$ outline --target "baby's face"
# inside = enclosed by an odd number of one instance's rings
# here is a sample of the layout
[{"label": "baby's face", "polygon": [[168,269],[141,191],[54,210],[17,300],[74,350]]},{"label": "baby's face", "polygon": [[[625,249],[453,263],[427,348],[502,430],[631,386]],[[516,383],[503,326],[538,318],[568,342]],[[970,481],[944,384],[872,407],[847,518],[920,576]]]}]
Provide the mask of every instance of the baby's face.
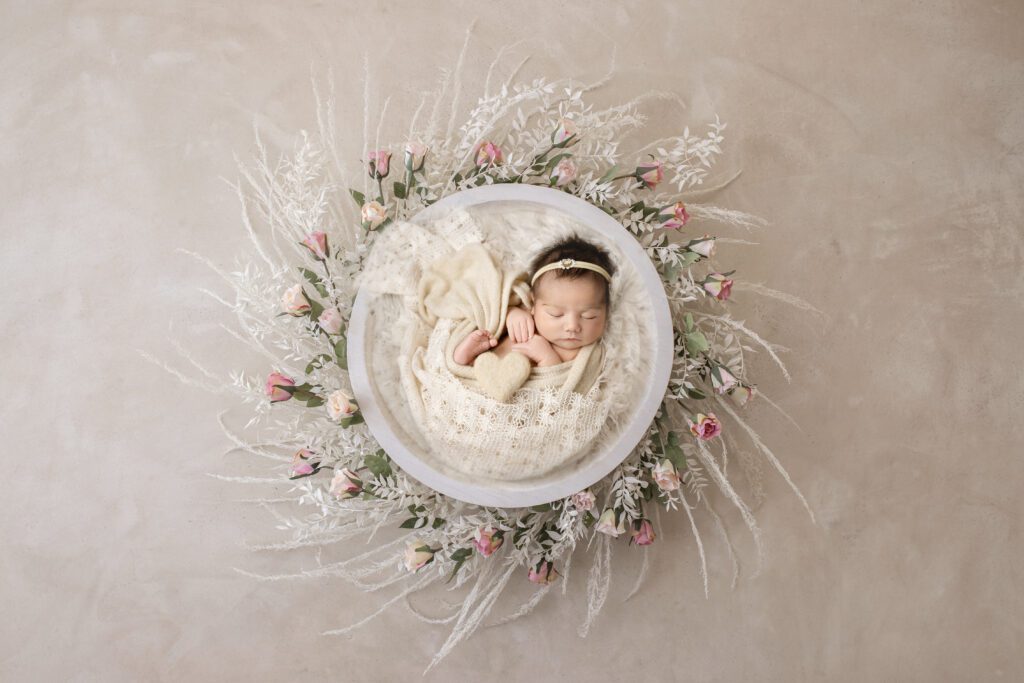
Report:
[{"label": "baby's face", "polygon": [[534,287],[534,305],[531,310],[537,332],[554,346],[569,350],[584,347],[598,340],[604,332],[607,315],[607,307],[603,300],[604,290],[601,285],[590,278],[569,279],[556,277],[554,273],[544,273]]}]

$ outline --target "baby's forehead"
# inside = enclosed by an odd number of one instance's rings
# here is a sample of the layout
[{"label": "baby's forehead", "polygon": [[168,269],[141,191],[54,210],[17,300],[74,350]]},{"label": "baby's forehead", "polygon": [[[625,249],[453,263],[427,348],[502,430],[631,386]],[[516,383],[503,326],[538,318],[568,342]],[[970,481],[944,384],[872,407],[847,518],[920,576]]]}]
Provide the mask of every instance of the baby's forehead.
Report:
[{"label": "baby's forehead", "polygon": [[589,307],[599,307],[604,305],[604,293],[598,284],[587,278],[555,278],[545,279],[543,275],[533,288],[534,298],[537,303],[566,307],[574,305]]}]

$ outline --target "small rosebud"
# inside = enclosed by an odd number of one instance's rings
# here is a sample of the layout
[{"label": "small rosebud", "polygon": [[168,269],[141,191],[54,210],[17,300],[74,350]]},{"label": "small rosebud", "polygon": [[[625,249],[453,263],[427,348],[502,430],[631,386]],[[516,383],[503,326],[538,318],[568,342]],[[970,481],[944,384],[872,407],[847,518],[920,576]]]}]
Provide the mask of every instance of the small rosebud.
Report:
[{"label": "small rosebud", "polygon": [[483,557],[487,557],[494,553],[503,543],[503,533],[488,526],[488,527],[477,529],[474,539],[473,544]]},{"label": "small rosebud", "polygon": [[309,249],[317,260],[325,260],[329,255],[326,233],[319,231],[315,231],[306,236],[300,243]]},{"label": "small rosebud", "polygon": [[[685,204],[681,201],[677,201],[673,208],[673,213],[662,223],[662,227],[668,229],[678,229],[684,226],[690,219]],[[660,181],[660,177],[657,179]]]},{"label": "small rosebud", "polygon": [[709,440],[720,434],[722,430],[721,424],[713,413],[706,414],[698,413],[694,419],[687,417],[687,421],[691,434],[703,440]]},{"label": "small rosebud", "polygon": [[550,177],[551,182],[557,187],[561,187],[572,181],[577,176],[577,168],[575,163],[572,159],[567,157],[559,161],[552,171]]},{"label": "small rosebud", "polygon": [[745,406],[754,397],[755,393],[754,387],[742,384],[740,384],[735,390],[730,393],[730,398],[740,407]]},{"label": "small rosebud", "polygon": [[362,482],[356,473],[348,468],[343,468],[336,472],[331,482],[329,490],[330,494],[340,499],[346,499],[358,496],[362,490]]},{"label": "small rosebud", "polygon": [[701,283],[705,291],[716,298],[723,301],[729,298],[734,281],[720,273],[715,272],[709,274]]},{"label": "small rosebud", "polygon": [[316,456],[313,451],[304,448],[296,452],[293,457],[289,475],[290,480],[315,474],[319,469],[319,461],[312,459]]},{"label": "small rosebud", "polygon": [[361,211],[361,217],[363,226],[371,230],[375,228],[386,220],[387,217],[385,208],[378,201],[374,200],[363,204]]},{"label": "small rosebud", "polygon": [[635,521],[631,533],[631,542],[639,546],[651,545],[654,541],[656,536],[650,521],[646,519]]},{"label": "small rosebud", "polygon": [[664,457],[655,467],[653,471],[653,477],[655,482],[662,491],[671,491],[679,489],[681,481],[678,473],[673,463],[668,459]]},{"label": "small rosebud", "polygon": [[721,395],[733,389],[738,383],[738,379],[724,366],[713,362],[711,372],[712,386],[716,393]]},{"label": "small rosebud", "polygon": [[407,544],[405,555],[405,566],[409,571],[414,572],[434,560],[434,551],[424,542],[417,538],[413,538]]},{"label": "small rosebud", "polygon": [[344,390],[338,389],[330,394],[328,398],[326,407],[331,419],[336,420],[351,416],[355,412],[357,408],[352,402],[353,397],[346,393]]},{"label": "small rosebud", "polygon": [[588,511],[592,509],[596,501],[596,497],[589,489],[573,494],[571,499],[573,505],[577,510]]},{"label": "small rosebud", "polygon": [[369,171],[369,175],[376,180],[380,180],[387,176],[389,172],[389,168],[391,153],[385,150],[377,150],[369,153],[368,157]]},{"label": "small rosebud", "polygon": [[685,245],[685,248],[692,252],[696,253],[703,257],[708,258],[714,255],[716,250],[715,239],[705,233],[704,237],[692,240]]},{"label": "small rosebud", "polygon": [[303,316],[311,310],[311,305],[305,295],[301,284],[297,284],[286,290],[282,298],[282,308],[284,312],[296,317]]},{"label": "small rosebud", "polygon": [[616,523],[616,511],[612,508],[607,508],[601,515],[595,527],[595,530],[613,537],[617,537],[625,532],[624,515],[619,515],[618,523]]},{"label": "small rosebud", "polygon": [[406,144],[405,149],[405,166],[408,171],[412,172],[416,172],[422,169],[428,148],[424,145],[415,141]]},{"label": "small rosebud", "polygon": [[336,307],[325,308],[318,318],[318,322],[321,328],[329,334],[338,334],[343,324],[343,318]]},{"label": "small rosebud", "polygon": [[278,402],[288,400],[293,397],[291,393],[279,387],[286,386],[295,386],[295,382],[292,378],[277,372],[273,372],[268,377],[265,384],[265,392],[270,398],[270,402]]},{"label": "small rosebud", "polygon": [[503,157],[501,149],[493,143],[489,141],[483,141],[478,146],[475,152],[475,163],[478,168],[482,168],[499,164],[503,161]]},{"label": "small rosebud", "polygon": [[532,582],[543,585],[551,584],[560,574],[554,568],[552,563],[547,560],[543,560],[534,567],[529,570],[528,579]]},{"label": "small rosebud", "polygon": [[653,189],[663,180],[664,174],[663,165],[661,161],[655,159],[650,162],[647,162],[642,165],[637,167],[635,171],[635,177],[644,183],[648,189]]},{"label": "small rosebud", "polygon": [[552,132],[551,139],[552,143],[556,145],[560,144],[577,134],[577,128],[575,123],[571,118],[562,117],[557,123],[556,129]]}]

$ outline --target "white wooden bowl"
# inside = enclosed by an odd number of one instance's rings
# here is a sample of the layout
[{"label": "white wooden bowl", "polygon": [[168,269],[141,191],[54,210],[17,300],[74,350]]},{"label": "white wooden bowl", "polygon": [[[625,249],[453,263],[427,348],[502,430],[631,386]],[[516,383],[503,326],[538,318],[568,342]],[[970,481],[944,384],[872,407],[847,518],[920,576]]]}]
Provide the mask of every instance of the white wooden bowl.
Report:
[{"label": "white wooden bowl", "polygon": [[404,395],[382,395],[371,380],[367,348],[373,340],[371,294],[360,289],[355,300],[348,333],[348,363],[352,387],[369,430],[392,459],[403,471],[438,492],[469,503],[487,506],[514,508],[540,504],[567,497],[599,481],[624,460],[644,436],[663,399],[671,372],[673,352],[673,328],[663,283],[652,262],[637,241],[618,221],[584,200],[558,190],[522,184],[499,184],[461,191],[436,202],[412,219],[415,223],[424,223],[444,216],[453,209],[472,207],[492,202],[522,202],[560,211],[611,241],[636,270],[650,298],[655,333],[651,349],[637,349],[652,355],[648,376],[639,384],[641,388],[627,425],[606,443],[598,443],[581,463],[537,480],[515,482],[473,481],[431,464],[431,460],[388,407],[388,401],[405,401]]}]

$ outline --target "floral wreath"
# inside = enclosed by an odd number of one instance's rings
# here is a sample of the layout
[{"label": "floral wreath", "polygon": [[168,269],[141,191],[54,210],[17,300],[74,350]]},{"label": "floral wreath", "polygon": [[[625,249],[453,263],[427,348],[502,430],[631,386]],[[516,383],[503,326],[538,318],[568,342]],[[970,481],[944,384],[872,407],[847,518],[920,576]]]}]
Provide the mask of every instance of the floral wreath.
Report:
[{"label": "floral wreath", "polygon": [[[333,119],[333,91],[325,104],[314,82],[320,125],[317,137],[303,131],[294,152],[272,165],[257,132],[255,168],[239,165],[247,185],[235,185],[255,254],[229,273],[198,254],[188,252],[214,268],[234,290],[233,302],[207,291],[236,314],[241,332],[225,327],[233,337],[270,361],[262,377],[234,370],[224,382],[178,347],[206,378],[194,379],[147,355],[186,382],[214,391],[230,390],[251,406],[262,438],[254,442],[219,422],[237,449],[276,461],[274,477],[213,475],[225,480],[259,484],[293,480],[292,497],[258,499],[294,537],[288,542],[254,546],[258,551],[316,547],[317,569],[266,577],[237,570],[263,580],[341,576],[368,592],[401,583],[403,589],[362,621],[324,634],[349,633],[403,598],[412,612],[429,623],[456,623],[427,671],[477,629],[514,573],[540,586],[528,602],[496,624],[528,614],[560,579],[564,595],[578,542],[597,545],[587,587],[588,609],[578,634],[584,637],[608,595],[611,549],[616,539],[645,550],[635,594],[648,570],[647,548],[659,537],[660,509],[684,511],[695,538],[706,597],[708,593],[706,558],[695,515],[708,513],[726,542],[736,584],[740,565],[725,527],[706,490],[711,482],[737,509],[755,541],[760,565],[762,544],[756,520],[728,476],[729,454],[736,453],[757,502],[764,497],[757,475],[763,457],[784,477],[814,520],[809,506],[773,453],[737,411],[761,393],[746,372],[745,354],[764,350],[790,380],[774,346],[726,312],[734,288],[772,297],[806,310],[817,310],[797,298],[754,283],[738,283],[714,263],[718,243],[751,243],[712,235],[697,226],[734,225],[748,230],[765,224],[756,216],[695,201],[735,180],[700,190],[722,148],[724,124],[716,117],[702,137],[689,132],[652,142],[629,154],[619,152],[618,138],[646,121],[639,107],[649,99],[675,99],[658,91],[599,111],[582,98],[592,88],[542,79],[484,92],[462,126],[454,132],[455,102],[444,133],[437,117],[448,84],[438,92],[430,121],[417,129],[418,109],[398,163],[388,145],[364,146],[363,188],[345,191]],[[619,466],[597,483],[566,498],[527,508],[480,507],[452,499],[407,476],[378,444],[366,426],[348,380],[346,333],[355,293],[355,277],[377,234],[453,192],[500,182],[554,187],[587,201],[619,220],[649,255],[663,281],[674,324],[674,366],[664,400],[643,439]],[[430,617],[412,605],[408,596],[440,581],[454,589],[475,578],[473,590],[444,617]],[[396,538],[341,561],[322,564],[321,551],[364,535],[368,543],[383,526],[398,530]],[[315,508],[300,518],[282,515],[270,505],[281,501]],[[744,434],[752,450],[738,444]]]}]

